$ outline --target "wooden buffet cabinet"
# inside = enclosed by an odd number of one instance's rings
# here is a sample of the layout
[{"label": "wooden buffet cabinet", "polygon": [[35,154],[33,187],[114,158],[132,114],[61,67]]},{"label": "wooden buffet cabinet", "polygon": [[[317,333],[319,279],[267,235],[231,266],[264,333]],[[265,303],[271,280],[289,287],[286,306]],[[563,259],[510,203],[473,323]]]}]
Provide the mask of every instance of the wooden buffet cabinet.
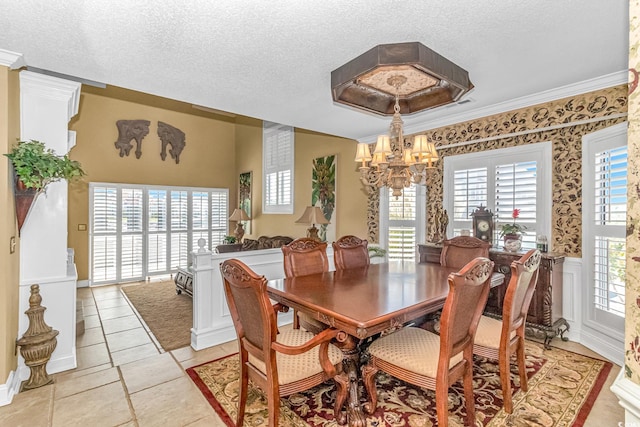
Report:
[{"label": "wooden buffet cabinet", "polygon": [[[562,283],[564,255],[549,253],[543,253],[540,268],[537,286],[528,312],[526,329],[528,334],[544,339],[547,348],[552,338],[559,335],[564,341],[569,339],[563,335],[569,330],[569,325],[562,316]],[[492,289],[484,313],[496,317],[502,314],[502,303],[507,284],[511,276],[510,264],[520,258],[525,252],[508,252],[491,248],[489,257],[495,263],[494,270],[505,275],[505,283]],[[418,248],[421,263],[428,262],[439,263],[442,246],[434,244],[420,244]]]}]

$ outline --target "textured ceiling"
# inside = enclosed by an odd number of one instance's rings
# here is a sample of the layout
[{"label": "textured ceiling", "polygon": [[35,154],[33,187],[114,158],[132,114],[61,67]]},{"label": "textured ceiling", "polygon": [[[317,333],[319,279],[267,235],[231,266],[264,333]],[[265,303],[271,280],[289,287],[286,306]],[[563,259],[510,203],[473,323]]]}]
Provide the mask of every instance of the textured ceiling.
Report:
[{"label": "textured ceiling", "polygon": [[0,8],[0,49],[21,53],[26,65],[216,109],[344,137],[372,141],[376,134],[386,132],[390,120],[333,103],[331,95],[330,72],[378,44],[418,41],[466,69],[475,88],[463,98],[472,101],[406,116],[407,131],[428,129],[451,118],[471,115],[500,103],[577,83],[623,72],[627,69],[628,35],[628,1],[618,0],[521,0],[517,2],[466,0],[447,1],[425,0],[284,0],[276,1],[240,0],[190,1],[78,0],[4,1]]}]

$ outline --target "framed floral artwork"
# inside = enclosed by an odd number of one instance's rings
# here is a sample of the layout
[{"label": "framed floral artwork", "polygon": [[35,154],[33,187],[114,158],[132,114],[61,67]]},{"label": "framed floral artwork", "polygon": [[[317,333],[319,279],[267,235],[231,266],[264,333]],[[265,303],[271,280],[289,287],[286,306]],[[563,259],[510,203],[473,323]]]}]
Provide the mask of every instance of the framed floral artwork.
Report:
[{"label": "framed floral artwork", "polygon": [[322,241],[333,242],[336,238],[336,226],[335,222],[336,216],[336,175],[337,155],[324,156],[313,159],[312,178],[312,196],[311,205],[320,207],[325,217],[329,220],[330,224],[320,225],[318,235]]},{"label": "framed floral artwork", "polygon": [[[252,206],[251,200],[252,192],[252,172],[244,172],[239,175],[239,191],[238,202],[239,208],[244,210],[247,215],[251,218],[254,218],[251,210]],[[243,221],[243,225],[245,232],[245,234],[250,235],[251,233],[251,220]]]}]

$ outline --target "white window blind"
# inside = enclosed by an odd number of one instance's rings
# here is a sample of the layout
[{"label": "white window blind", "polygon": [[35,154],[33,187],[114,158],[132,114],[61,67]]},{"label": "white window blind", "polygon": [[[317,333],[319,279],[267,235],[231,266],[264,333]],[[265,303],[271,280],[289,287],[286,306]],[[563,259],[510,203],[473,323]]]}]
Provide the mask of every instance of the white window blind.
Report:
[{"label": "white window blind", "polygon": [[189,263],[189,252],[198,248],[197,239],[204,238],[209,249],[221,243],[227,233],[228,189],[201,189],[115,184],[91,183],[90,188],[90,263],[90,284],[98,284],[140,280],[149,275],[165,274]]},{"label": "white window blind", "polygon": [[424,224],[426,191],[424,187],[413,184],[409,187],[405,187],[401,196],[397,198],[392,195],[392,190],[386,188],[382,189],[381,205],[381,241],[387,250],[387,256],[389,260],[407,260],[416,261],[417,244],[424,241]]},{"label": "white window blind", "polygon": [[294,159],[294,131],[292,127],[270,122],[264,122],[263,127],[263,213],[293,213],[293,181]]},{"label": "white window blind", "polygon": [[486,166],[481,168],[467,169],[454,171],[453,198],[453,209],[447,211],[453,213],[454,231],[454,235],[460,235],[460,228],[471,229],[472,223],[471,212],[481,205],[487,207],[487,178],[488,174]]},{"label": "white window blind", "polygon": [[471,213],[481,205],[491,210],[494,214],[495,228],[494,245],[503,246],[498,237],[501,223],[513,222],[512,214],[514,209],[520,209],[520,217],[515,221],[526,227],[526,233],[523,237],[523,248],[535,248],[536,234],[549,234],[550,226],[551,174],[550,168],[546,166],[551,164],[551,143],[541,143],[532,145],[445,157],[444,162],[444,206],[451,215],[449,235],[460,235],[461,230],[472,230],[472,220]]},{"label": "white window blind", "polygon": [[627,204],[627,146],[595,153],[595,161],[594,228],[594,303],[596,308],[623,317],[625,313],[625,292],[626,244],[625,235]]}]

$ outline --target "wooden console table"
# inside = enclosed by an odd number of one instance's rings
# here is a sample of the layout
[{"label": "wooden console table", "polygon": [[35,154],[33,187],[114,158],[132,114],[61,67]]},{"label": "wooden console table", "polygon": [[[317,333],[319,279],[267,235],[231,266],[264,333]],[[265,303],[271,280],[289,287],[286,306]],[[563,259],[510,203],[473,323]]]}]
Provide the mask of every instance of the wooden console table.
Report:
[{"label": "wooden console table", "polygon": [[[569,330],[569,325],[562,315],[562,283],[564,255],[549,253],[542,253],[542,257],[537,286],[529,308],[526,327],[526,332],[530,335],[544,340],[545,347],[549,346],[551,339],[559,335],[564,342],[569,339],[563,335]],[[525,252],[511,252],[495,249],[490,249],[489,258],[495,262],[494,270],[505,274],[505,281],[503,285],[493,288],[490,293],[484,313],[495,318],[502,315],[502,303],[506,289],[506,285],[509,281],[511,276],[510,264],[520,258]],[[442,246],[434,244],[422,244],[418,246],[421,263],[439,263]]]}]

